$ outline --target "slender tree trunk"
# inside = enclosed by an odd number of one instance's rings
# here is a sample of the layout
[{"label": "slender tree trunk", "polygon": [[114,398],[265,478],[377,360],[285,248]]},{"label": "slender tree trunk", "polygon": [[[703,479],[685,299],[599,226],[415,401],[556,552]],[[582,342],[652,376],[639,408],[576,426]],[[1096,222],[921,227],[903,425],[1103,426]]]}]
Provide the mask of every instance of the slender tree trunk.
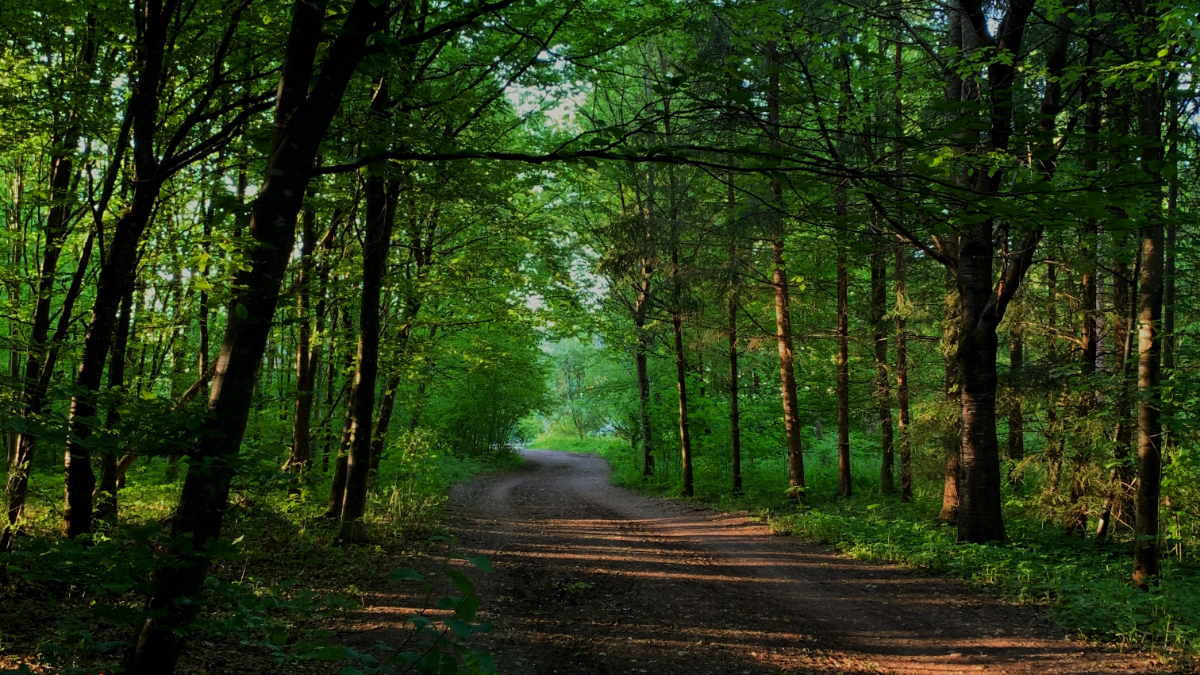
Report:
[{"label": "slender tree trunk", "polygon": [[1008,457],[1011,464],[1009,475],[1009,482],[1018,482],[1020,473],[1018,467],[1023,462],[1025,455],[1025,445],[1024,440],[1025,430],[1022,400],[1015,379],[1024,367],[1024,346],[1023,337],[1019,327],[1015,327],[1010,337],[1009,351],[1010,355],[1010,373],[1014,376],[1013,397],[1009,413],[1008,426]]},{"label": "slender tree trunk", "polygon": [[733,495],[740,495],[742,491],[740,424],[738,382],[737,316],[737,306],[736,297],[731,295],[729,302],[729,364],[730,386],[730,413]]},{"label": "slender tree trunk", "polygon": [[639,399],[639,415],[642,449],[642,473],[645,478],[654,474],[654,463],[652,431],[649,412],[650,400],[650,385],[647,358],[647,342],[643,326],[636,326],[637,335],[635,347],[635,357]]},{"label": "slender tree trunk", "polygon": [[961,410],[960,365],[958,357],[959,324],[955,321],[961,313],[959,295],[948,278],[945,300],[945,325],[943,339],[943,347],[945,354],[944,393],[949,421],[949,427],[944,439],[945,456],[942,506],[937,520],[956,523],[960,502],[958,482],[960,477],[961,421]]},{"label": "slender tree trunk", "polygon": [[1114,433],[1114,454],[1115,464],[1110,479],[1110,491],[1106,498],[1097,526],[1096,537],[1103,540],[1110,531],[1114,509],[1118,518],[1132,506],[1131,492],[1133,488],[1134,472],[1132,452],[1132,427],[1131,420],[1133,395],[1130,384],[1135,362],[1133,355],[1135,340],[1132,326],[1138,316],[1139,306],[1131,301],[1133,297],[1138,295],[1138,280],[1141,273],[1142,259],[1140,250],[1134,253],[1134,263],[1132,275],[1128,263],[1120,262],[1114,263],[1114,307],[1116,318],[1114,329],[1114,342],[1117,346],[1115,364],[1119,379],[1116,410],[1117,423]]},{"label": "slender tree trunk", "polygon": [[848,307],[848,275],[844,249],[839,248],[837,259],[837,350],[836,363],[837,367],[838,469],[838,493],[845,498],[853,495],[850,453],[849,424],[849,361],[848,346],[849,342]]},{"label": "slender tree trunk", "polygon": [[[774,218],[774,230],[772,234],[772,281],[774,288],[778,350],[780,356],[781,388],[784,420],[787,443],[789,479],[789,491],[797,499],[804,499],[805,481],[797,391],[794,364],[789,295],[789,284],[784,260],[785,234],[784,222],[780,213],[775,213]],[[780,133],[780,99],[778,67],[768,74],[769,84],[767,95],[768,111],[768,131],[772,148],[778,150],[782,148]],[[776,177],[769,183],[775,209],[783,209],[782,184]],[[772,62],[777,66],[776,47],[773,43],[770,48]]]},{"label": "slender tree trunk", "polygon": [[[399,190],[398,184],[386,183],[382,176],[369,175],[366,182],[367,209],[363,253],[363,273],[357,367],[355,382],[357,396],[355,400],[347,465],[344,502],[340,513],[341,525],[337,539],[345,543],[365,543],[368,533],[362,520],[365,510],[371,463],[371,438],[378,373],[379,359],[381,293],[392,233],[395,211],[394,203]],[[376,101],[386,97],[386,88],[380,87]]]},{"label": "slender tree trunk", "polygon": [[311,432],[310,427],[313,405],[317,362],[311,357],[311,286],[316,250],[315,212],[307,209],[302,215],[302,254],[297,279],[297,308],[298,328],[296,358],[296,371],[297,393],[293,421],[293,441],[290,455],[286,465],[287,470],[298,474],[303,472],[311,462]]},{"label": "slender tree trunk", "polygon": [[694,495],[692,457],[686,381],[686,362],[684,351],[680,285],[678,253],[678,242],[676,238],[672,243],[671,253],[672,275],[672,322],[674,342],[674,356],[676,367],[679,408],[679,422],[681,449],[681,470],[683,482],[682,496],[689,497]]},{"label": "slender tree trunk", "polygon": [[[118,473],[117,458],[114,450],[110,448],[101,453],[101,471],[95,498],[95,518],[104,521],[114,521],[118,512]],[[110,390],[125,387],[125,374],[134,290],[132,288],[122,300],[113,347],[108,380]],[[120,418],[120,404],[114,404],[107,411],[105,427],[111,432],[116,429]],[[127,396],[123,392],[122,399]]]},{"label": "slender tree trunk", "polygon": [[1067,530],[1069,534],[1085,535],[1086,531],[1088,511],[1084,498],[1086,492],[1089,468],[1092,464],[1091,445],[1087,440],[1086,427],[1095,399],[1092,394],[1097,348],[1097,336],[1096,317],[1094,309],[1096,302],[1096,252],[1097,222],[1090,218],[1085,227],[1083,273],[1081,277],[1081,296],[1082,322],[1080,346],[1080,381],[1084,393],[1080,397],[1075,428],[1077,440],[1071,462],[1070,497],[1072,509],[1067,521]]},{"label": "slender tree trunk", "polygon": [[[201,375],[209,370],[210,360],[210,335],[209,316],[210,312],[208,292],[201,289],[199,298],[198,319],[199,353],[198,368]],[[216,212],[216,204],[214,199],[210,196],[207,213],[204,223],[203,232],[203,240],[201,246],[203,255],[207,257],[211,249],[210,238],[212,234],[212,227]],[[201,273],[202,279],[207,280],[208,276],[207,266]]]},{"label": "slender tree trunk", "polygon": [[141,35],[139,72],[134,80],[130,106],[133,116],[131,146],[136,177],[130,200],[107,241],[105,258],[96,283],[92,314],[85,333],[80,363],[73,382],[76,393],[71,400],[68,438],[64,455],[64,489],[63,534],[72,538],[91,531],[93,512],[92,495],[96,484],[88,440],[94,430],[91,422],[97,415],[94,396],[99,391],[117,320],[117,310],[133,283],[141,239],[152,217],[164,178],[156,154],[155,142],[159,120],[159,99],[167,39],[180,0],[168,0],[145,4]]},{"label": "slender tree trunk", "polygon": [[328,507],[324,517],[330,519],[340,519],[345,498],[346,479],[348,464],[348,456],[355,403],[357,396],[357,382],[352,380],[349,385],[350,391],[347,399],[343,422],[337,444],[337,452],[331,484],[330,497]]},{"label": "slender tree trunk", "polygon": [[[400,373],[393,373],[386,379],[372,438],[370,454],[372,474],[377,474],[382,457],[385,443],[394,411],[396,395],[400,384]],[[420,307],[420,302],[410,298],[406,303],[405,316],[396,338],[396,352],[402,359],[407,356],[412,326]]]},{"label": "slender tree trunk", "polygon": [[[1050,392],[1047,406],[1046,441],[1046,455],[1048,482],[1047,491],[1051,494],[1056,494],[1060,485],[1063,449],[1062,432],[1058,418],[1058,406],[1053,400],[1056,392]],[[1047,327],[1048,331],[1047,350],[1053,360],[1057,354],[1057,268],[1055,262],[1049,262],[1047,268],[1047,310],[1048,316]]]},{"label": "slender tree trunk", "polygon": [[[1157,81],[1154,85],[1145,87],[1138,94],[1138,134],[1144,146],[1140,150],[1143,174],[1151,181],[1147,196],[1152,207],[1142,228],[1142,245],[1138,329],[1138,402],[1137,407],[1138,439],[1137,443],[1138,477],[1136,505],[1133,583],[1145,589],[1155,582],[1161,573],[1159,528],[1162,469],[1161,379],[1162,317],[1164,286],[1164,227],[1161,217],[1161,167],[1157,165],[1163,159],[1163,150],[1157,145],[1161,134],[1162,102]],[[1148,22],[1153,12],[1146,2],[1139,2],[1140,7]]]},{"label": "slender tree trunk", "polygon": [[899,242],[896,249],[896,273],[894,294],[896,299],[896,367],[897,407],[900,442],[900,493],[901,501],[911,501],[913,494],[910,439],[909,434],[910,417],[909,404],[907,342],[908,337],[905,317],[909,304],[907,297],[906,278],[906,255],[903,242]]},{"label": "slender tree trunk", "polygon": [[1142,268],[1140,282],[1138,349],[1138,442],[1137,446],[1138,474],[1136,501],[1134,565],[1134,584],[1146,588],[1161,572],[1159,553],[1159,508],[1162,468],[1160,411],[1161,400],[1160,381],[1161,321],[1163,286],[1164,248],[1163,226],[1161,222],[1153,222],[1143,228]]},{"label": "slender tree trunk", "polygon": [[[48,384],[53,372],[58,346],[50,344],[51,307],[62,248],[69,233],[74,205],[70,186],[77,172],[74,159],[81,137],[80,120],[71,115],[66,127],[53,135],[48,188],[51,202],[42,237],[42,258],[38,273],[25,376],[20,398],[21,416],[32,422],[45,410]],[[0,551],[8,551],[26,502],[29,477],[36,449],[36,437],[27,431],[14,440],[15,448],[10,450],[9,473],[6,487],[8,520],[0,537]],[[70,78],[71,69],[86,77],[93,72],[96,61],[95,18],[89,12],[79,51],[79,63],[61,70]],[[71,307],[65,305],[61,310],[69,322]]]},{"label": "slender tree trunk", "polygon": [[[1177,432],[1173,430],[1175,409],[1175,384],[1177,339],[1176,334],[1176,274],[1177,228],[1176,213],[1178,205],[1179,188],[1177,176],[1173,176],[1168,185],[1165,248],[1162,337],[1162,413],[1165,420],[1163,424],[1161,447],[1168,458],[1177,444]],[[1176,151],[1173,143],[1168,154],[1173,157]]]},{"label": "slender tree trunk", "polygon": [[200,603],[184,601],[199,595],[210,564],[210,541],[219,537],[234,469],[232,461],[241,446],[251,406],[252,386],[261,362],[294,241],[296,220],[318,150],[353,73],[366,52],[366,41],[386,11],[366,0],[356,0],[347,12],[340,29],[326,51],[315,86],[310,91],[315,55],[323,31],[324,3],[296,2],[275,115],[276,132],[265,168],[265,177],[251,214],[250,232],[258,245],[252,248],[248,267],[235,275],[233,287],[240,290],[234,300],[246,311],[230,313],[209,401],[210,416],[205,421],[183,486],[172,529],[172,543],[154,577],[154,593],[147,604],[149,617],[134,637],[123,665],[128,675],[156,675],[172,672],[184,645],[186,630]]},{"label": "slender tree trunk", "polygon": [[399,374],[393,374],[388,376],[385,382],[372,436],[370,451],[371,474],[377,476],[382,458],[385,445],[394,411],[396,395],[400,382]]},{"label": "slender tree trunk", "polygon": [[881,433],[882,452],[880,473],[881,489],[884,494],[893,494],[895,490],[895,472],[894,445],[890,389],[887,360],[888,340],[884,318],[887,312],[887,250],[883,232],[876,231],[871,265],[872,285],[871,314],[876,372],[875,392]]}]

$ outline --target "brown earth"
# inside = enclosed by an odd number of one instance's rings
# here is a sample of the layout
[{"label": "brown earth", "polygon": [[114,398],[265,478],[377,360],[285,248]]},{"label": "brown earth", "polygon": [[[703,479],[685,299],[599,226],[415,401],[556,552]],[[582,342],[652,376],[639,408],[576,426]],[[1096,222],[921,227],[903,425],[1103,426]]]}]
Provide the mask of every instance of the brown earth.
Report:
[{"label": "brown earth", "polygon": [[[451,519],[463,553],[489,556],[498,573],[476,576],[482,598],[481,618],[498,626],[475,645],[492,651],[501,674],[518,675],[649,673],[676,675],[799,673],[1036,673],[1040,675],[1162,672],[1147,655],[1121,653],[1067,640],[1039,609],[1012,605],[971,590],[958,581],[923,577],[904,569],[849,560],[815,544],[777,535],[743,515],[714,512],[683,502],[649,498],[609,484],[607,463],[593,455],[525,450],[526,470],[486,477],[456,487],[451,494]],[[403,634],[398,620],[411,610],[413,598],[395,594],[394,588],[364,597],[367,605],[357,617],[343,617],[339,632],[358,632],[358,642],[387,641]]]}]

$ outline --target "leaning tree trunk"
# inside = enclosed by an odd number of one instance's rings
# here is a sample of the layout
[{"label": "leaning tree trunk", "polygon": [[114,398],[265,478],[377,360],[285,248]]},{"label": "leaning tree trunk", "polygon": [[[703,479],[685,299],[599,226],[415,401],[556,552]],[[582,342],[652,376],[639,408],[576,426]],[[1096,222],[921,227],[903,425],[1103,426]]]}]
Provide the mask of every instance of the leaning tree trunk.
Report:
[{"label": "leaning tree trunk", "polygon": [[253,387],[265,348],[294,241],[295,226],[318,150],[353,74],[366,52],[366,40],[387,11],[368,0],[355,0],[325,54],[318,77],[309,94],[316,53],[323,31],[324,3],[296,2],[275,115],[276,132],[265,168],[264,180],[251,214],[250,232],[257,245],[252,248],[249,266],[234,277],[232,288],[240,289],[235,298],[239,311],[230,312],[209,400],[209,416],[201,429],[179,500],[168,550],[154,576],[154,593],[147,604],[148,618],[135,635],[123,664],[128,675],[155,675],[172,672],[185,643],[186,630],[198,608],[197,598],[209,568],[212,542],[219,538],[234,469],[233,462],[242,443],[252,401]]},{"label": "leaning tree trunk", "polygon": [[93,515],[92,495],[96,485],[88,440],[94,430],[93,421],[97,414],[94,394],[99,391],[117,320],[117,309],[132,286],[136,271],[140,241],[151,218],[161,182],[155,178],[135,184],[131,202],[118,222],[107,248],[107,254],[98,278],[91,318],[85,334],[79,369],[74,379],[74,387],[79,393],[72,398],[69,421],[70,427],[64,460],[65,480],[63,534],[71,538],[91,531]]},{"label": "leaning tree trunk", "polygon": [[153,215],[163,179],[155,146],[159,117],[159,98],[168,36],[179,0],[147,5],[141,32],[140,69],[134,81],[130,105],[132,116],[132,153],[135,177],[131,198],[107,242],[103,264],[97,279],[92,314],[85,333],[79,368],[73,382],[75,392],[70,405],[68,438],[65,451],[63,533],[69,538],[91,531],[93,514],[92,496],[96,483],[88,440],[97,414],[94,397],[100,388],[107,358],[110,352],[119,306],[133,284],[141,239]]}]

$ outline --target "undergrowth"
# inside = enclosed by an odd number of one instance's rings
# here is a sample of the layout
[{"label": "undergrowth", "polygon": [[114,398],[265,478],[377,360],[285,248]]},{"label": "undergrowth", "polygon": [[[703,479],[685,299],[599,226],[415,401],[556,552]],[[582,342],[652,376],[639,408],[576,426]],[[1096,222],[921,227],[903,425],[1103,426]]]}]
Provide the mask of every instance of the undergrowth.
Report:
[{"label": "undergrowth", "polygon": [[[280,458],[260,448],[248,452],[248,462],[258,467],[240,474],[230,499],[221,546],[205,589],[206,611],[193,630],[204,639],[193,642],[193,659],[209,661],[212,650],[236,653],[235,661],[250,672],[250,662],[277,665],[329,655],[331,635],[319,627],[325,619],[341,611],[360,607],[359,586],[397,566],[423,558],[426,539],[444,532],[444,504],[449,486],[489,471],[513,468],[524,461],[511,450],[468,457],[447,452],[437,436],[421,431],[403,435],[389,446],[369,495],[365,521],[371,534],[370,546],[334,546],[337,523],[324,517],[329,498],[330,476],[321,470],[320,458],[296,495],[294,477],[279,472]],[[164,458],[139,458],[120,493],[120,520],[101,529],[88,546],[58,537],[61,494],[61,466],[35,467],[25,532],[14,552],[0,557],[0,600],[8,610],[0,620],[0,670],[33,661],[61,672],[100,672],[122,653],[131,628],[142,620],[141,606],[157,563],[156,554],[170,534],[170,522],[186,466],[171,467]]]},{"label": "undergrowth", "polygon": [[[694,457],[695,500],[713,507],[751,511],[766,520],[774,530],[822,542],[851,557],[868,561],[901,565],[928,574],[958,578],[1017,602],[1047,605],[1062,628],[1070,634],[1130,648],[1151,648],[1174,660],[1200,664],[1200,569],[1193,560],[1167,556],[1160,585],[1147,592],[1130,587],[1132,535],[1124,530],[1106,542],[1066,535],[1060,526],[1035,517],[1024,506],[1033,501],[1031,485],[1005,486],[1008,545],[957,545],[954,527],[936,521],[942,492],[937,467],[916,467],[919,480],[914,502],[904,503],[879,491],[878,454],[870,452],[873,439],[854,433],[851,439],[858,451],[851,462],[855,497],[838,497],[835,439],[805,438],[807,498],[802,506],[786,498],[787,463],[783,455],[743,457],[743,494],[732,496],[728,451],[705,451]],[[599,453],[613,468],[613,483],[659,496],[678,497],[680,484],[677,451],[656,453],[657,471],[653,478],[642,478],[640,450],[626,442],[555,437],[538,439],[535,447]]]}]

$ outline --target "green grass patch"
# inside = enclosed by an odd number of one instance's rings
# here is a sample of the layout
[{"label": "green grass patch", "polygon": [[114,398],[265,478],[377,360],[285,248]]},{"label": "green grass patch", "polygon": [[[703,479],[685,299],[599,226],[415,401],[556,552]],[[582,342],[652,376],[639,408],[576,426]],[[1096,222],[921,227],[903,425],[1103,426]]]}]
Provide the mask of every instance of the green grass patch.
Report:
[{"label": "green grass patch", "polygon": [[628,442],[621,439],[609,437],[588,436],[581,439],[577,436],[551,435],[541,435],[526,446],[532,449],[543,449],[569,452],[607,454],[629,449]]}]

